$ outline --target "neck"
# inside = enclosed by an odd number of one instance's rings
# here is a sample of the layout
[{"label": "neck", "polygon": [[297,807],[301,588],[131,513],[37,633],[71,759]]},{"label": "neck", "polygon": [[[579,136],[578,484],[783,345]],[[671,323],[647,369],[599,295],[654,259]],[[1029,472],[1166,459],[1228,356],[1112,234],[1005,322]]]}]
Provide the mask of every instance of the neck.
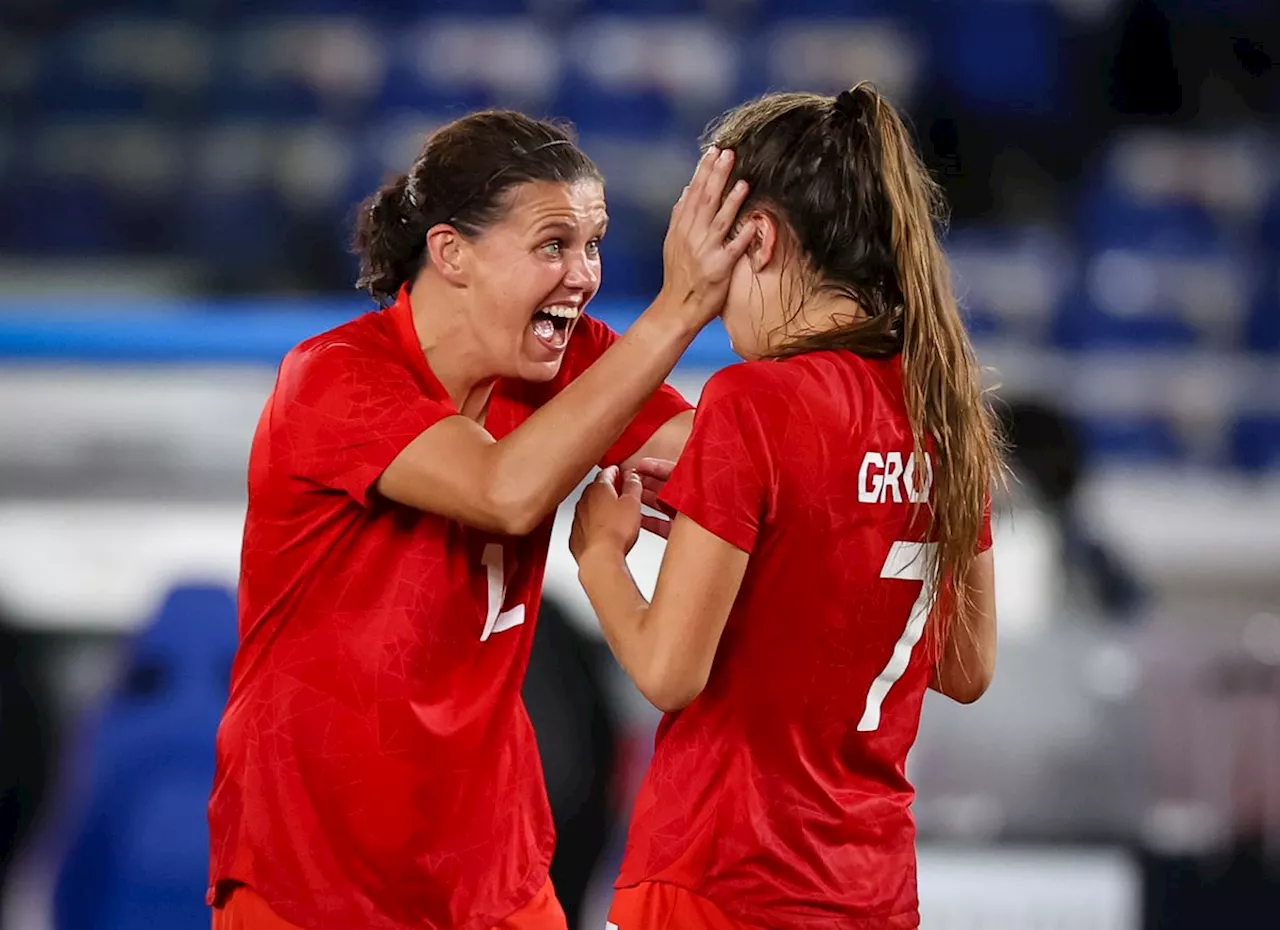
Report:
[{"label": "neck", "polygon": [[425,272],[416,281],[410,294],[410,303],[415,332],[429,367],[445,389],[460,414],[481,422],[497,377],[485,362],[482,344],[469,322],[472,318],[466,308],[466,293]]},{"label": "neck", "polygon": [[852,321],[866,316],[865,312],[856,301],[843,294],[819,291],[806,300],[794,323],[795,335],[823,332],[846,325]]},{"label": "neck", "polygon": [[[782,309],[780,305],[773,309],[773,318],[785,321],[769,335],[772,348],[776,349],[797,339],[833,330],[865,317],[865,312],[855,301],[844,295],[827,291],[815,290],[806,295],[799,312],[793,316]],[[766,311],[765,319],[770,319]]]}]

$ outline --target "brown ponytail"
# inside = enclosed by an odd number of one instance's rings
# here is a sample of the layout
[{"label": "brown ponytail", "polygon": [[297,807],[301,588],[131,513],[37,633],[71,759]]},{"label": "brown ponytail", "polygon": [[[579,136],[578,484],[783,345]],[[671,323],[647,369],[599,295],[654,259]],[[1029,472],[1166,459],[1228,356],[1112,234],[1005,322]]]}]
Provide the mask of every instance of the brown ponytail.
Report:
[{"label": "brown ponytail", "polygon": [[942,191],[928,173],[902,121],[892,107],[870,87],[860,84],[853,92],[874,97],[874,125],[880,153],[881,182],[891,209],[892,247],[902,302],[902,362],[906,404],[914,436],[917,473],[922,475],[920,457],[929,442],[937,462],[931,499],[933,523],[938,541],[936,575],[955,598],[955,617],[966,624],[971,603],[962,583],[975,556],[991,486],[1001,474],[1001,444],[993,415],[984,399],[979,366],[959,312],[937,227],[945,218]]},{"label": "brown ponytail", "polygon": [[809,292],[825,290],[843,294],[856,302],[865,315],[827,330],[800,334],[772,353],[779,358],[817,350],[844,349],[868,357],[884,357],[901,352],[906,406],[914,439],[917,474],[926,474],[921,458],[928,450],[934,461],[929,523],[938,544],[932,569],[942,607],[928,628],[933,649],[941,649],[951,619],[967,625],[972,604],[963,582],[974,559],[993,482],[1003,476],[1001,439],[983,394],[979,367],[960,315],[938,229],[946,219],[942,189],[931,179],[901,119],[889,102],[865,82],[833,98],[801,93],[773,94],[735,108],[712,128],[711,142],[735,151],[734,175],[750,182],[752,194],[743,210],[759,207],[776,213],[794,237],[810,279]]}]

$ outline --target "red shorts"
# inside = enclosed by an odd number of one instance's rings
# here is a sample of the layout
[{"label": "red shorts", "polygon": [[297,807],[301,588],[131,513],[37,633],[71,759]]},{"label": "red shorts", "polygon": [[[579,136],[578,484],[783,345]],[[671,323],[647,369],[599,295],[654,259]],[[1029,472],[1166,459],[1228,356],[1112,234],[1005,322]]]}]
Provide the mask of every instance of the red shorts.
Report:
[{"label": "red shorts", "polygon": [[681,887],[663,882],[646,882],[615,891],[611,905],[606,930],[753,930],[752,926],[733,920],[708,900]]},{"label": "red shorts", "polygon": [[[302,930],[277,916],[260,896],[247,886],[241,885],[231,891],[223,905],[213,910],[212,930]],[[567,920],[549,879],[529,903],[497,924],[493,930],[567,930]]]}]

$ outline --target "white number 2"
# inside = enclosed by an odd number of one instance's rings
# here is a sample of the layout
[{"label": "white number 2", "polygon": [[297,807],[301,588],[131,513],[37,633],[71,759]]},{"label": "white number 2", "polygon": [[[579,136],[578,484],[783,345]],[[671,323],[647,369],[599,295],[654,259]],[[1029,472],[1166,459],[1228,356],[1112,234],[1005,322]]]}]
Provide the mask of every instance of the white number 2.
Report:
[{"label": "white number 2", "polygon": [[891,688],[905,672],[909,664],[912,650],[921,637],[925,623],[933,605],[935,586],[925,582],[937,543],[899,542],[893,544],[880,574],[880,578],[922,582],[921,592],[912,605],[903,634],[896,643],[887,664],[871,685],[867,696],[865,708],[857,727],[857,731],[874,731],[880,726],[881,706]]},{"label": "white number 2", "polygon": [[525,607],[523,602],[503,612],[502,607],[506,597],[506,585],[504,569],[504,549],[500,544],[490,543],[485,546],[482,556],[482,563],[487,569],[488,596],[486,622],[480,640],[487,641],[492,634],[502,632],[521,625],[525,622]]}]

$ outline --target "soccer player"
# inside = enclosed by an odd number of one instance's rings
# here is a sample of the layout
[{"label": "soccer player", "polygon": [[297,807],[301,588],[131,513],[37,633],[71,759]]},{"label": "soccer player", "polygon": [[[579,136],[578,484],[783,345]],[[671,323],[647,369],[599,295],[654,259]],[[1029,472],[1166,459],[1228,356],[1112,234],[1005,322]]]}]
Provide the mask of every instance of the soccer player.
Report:
[{"label": "soccer player", "polygon": [[212,850],[208,895],[217,929],[488,930],[493,927],[564,930],[564,917],[547,877],[555,837],[535,740],[521,697],[555,508],[594,466],[678,454],[691,426],[692,408],[662,382],[698,330],[720,310],[747,235],[728,236],[746,184],[723,194],[733,155],[708,152],[673,212],[665,246],[662,292],[622,338],[582,313],[600,284],[600,246],[607,220],[601,175],[561,127],[505,110],[468,115],[433,134],[407,174],[380,190],[362,208],[355,240],[365,289],[386,306],[302,343],[285,357],[252,443],[239,595],[241,641],[217,745],[217,772],[209,809]]},{"label": "soccer player", "polygon": [[[734,174],[752,185],[740,218],[755,228],[746,257],[734,270],[723,318],[741,362],[710,377],[699,402],[692,434],[664,488],[647,487],[635,470],[608,468],[584,491],[570,537],[582,582],[619,663],[664,715],[636,806],[609,920],[620,930],[725,928],[904,930],[918,926],[911,786],[904,773],[927,685],[965,703],[980,697],[992,675],[996,640],[987,488],[1001,468],[998,444],[934,225],[938,195],[895,111],[871,87],[861,85],[834,98],[805,94],[774,94],[730,111],[714,131],[715,144],[736,150]],[[674,513],[652,604],[639,593],[623,561],[640,528],[644,500]]]}]

